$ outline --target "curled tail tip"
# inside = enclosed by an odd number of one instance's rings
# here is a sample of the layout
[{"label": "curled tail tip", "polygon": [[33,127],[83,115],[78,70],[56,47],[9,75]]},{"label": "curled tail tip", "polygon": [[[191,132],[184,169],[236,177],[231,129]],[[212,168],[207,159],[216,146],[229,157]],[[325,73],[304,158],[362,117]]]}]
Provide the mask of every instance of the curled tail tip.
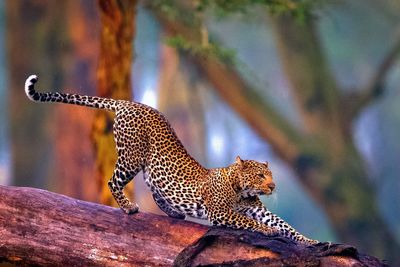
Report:
[{"label": "curled tail tip", "polygon": [[28,85],[35,84],[38,80],[38,76],[36,75],[30,75],[27,79],[25,83],[25,86],[30,86]]},{"label": "curled tail tip", "polygon": [[28,98],[34,101],[37,100],[34,96],[35,96],[36,92],[35,93],[34,85],[38,80],[38,79],[37,75],[31,75],[26,79],[25,86],[25,91]]}]

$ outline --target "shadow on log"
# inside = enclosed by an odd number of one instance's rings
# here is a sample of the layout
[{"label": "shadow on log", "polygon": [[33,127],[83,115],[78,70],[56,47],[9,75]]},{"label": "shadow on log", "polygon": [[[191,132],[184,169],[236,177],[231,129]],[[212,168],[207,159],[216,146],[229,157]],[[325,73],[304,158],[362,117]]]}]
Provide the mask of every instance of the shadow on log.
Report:
[{"label": "shadow on log", "polygon": [[336,244],[331,245],[325,244],[309,247],[298,245],[287,239],[278,237],[270,238],[257,233],[219,228],[211,228],[195,223],[141,212],[133,215],[125,215],[120,209],[74,199],[40,189],[0,186],[0,265],[5,262],[21,266],[33,265],[46,266],[196,266],[348,266],[386,266],[382,262],[373,257],[359,253],[354,247]]}]

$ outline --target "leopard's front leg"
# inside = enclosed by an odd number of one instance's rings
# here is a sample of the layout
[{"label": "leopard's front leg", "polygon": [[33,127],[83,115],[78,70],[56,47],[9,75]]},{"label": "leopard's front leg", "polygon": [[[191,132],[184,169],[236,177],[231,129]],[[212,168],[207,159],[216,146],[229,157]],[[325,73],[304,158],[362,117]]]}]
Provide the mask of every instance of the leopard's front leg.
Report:
[{"label": "leopard's front leg", "polygon": [[309,245],[317,244],[319,241],[308,238],[298,232],[291,226],[279,217],[269,211],[262,203],[257,196],[249,198],[241,199],[236,208],[238,212],[250,218],[254,219],[263,224],[278,230],[279,234],[283,236],[287,237],[297,242]]},{"label": "leopard's front leg", "polygon": [[279,231],[276,229],[260,222],[254,219],[248,217],[234,210],[232,203],[232,198],[218,198],[217,194],[208,195],[204,199],[204,205],[206,212],[207,217],[210,222],[214,225],[225,226],[236,229],[241,229],[260,232],[268,236],[275,236],[279,235]]},{"label": "leopard's front leg", "polygon": [[222,213],[217,212],[212,210],[206,209],[208,218],[210,222],[214,225],[225,226],[236,229],[241,229],[253,231],[260,232],[268,236],[275,236],[279,235],[279,231],[276,229],[265,224],[263,224],[257,221],[232,210],[227,210]]}]

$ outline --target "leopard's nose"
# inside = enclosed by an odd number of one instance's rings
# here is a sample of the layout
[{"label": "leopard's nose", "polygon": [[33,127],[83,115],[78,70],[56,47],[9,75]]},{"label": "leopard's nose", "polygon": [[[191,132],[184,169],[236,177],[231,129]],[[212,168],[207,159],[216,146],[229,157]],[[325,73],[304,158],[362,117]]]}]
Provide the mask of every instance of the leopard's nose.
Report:
[{"label": "leopard's nose", "polygon": [[273,191],[275,187],[275,183],[272,182],[267,185],[270,190]]}]

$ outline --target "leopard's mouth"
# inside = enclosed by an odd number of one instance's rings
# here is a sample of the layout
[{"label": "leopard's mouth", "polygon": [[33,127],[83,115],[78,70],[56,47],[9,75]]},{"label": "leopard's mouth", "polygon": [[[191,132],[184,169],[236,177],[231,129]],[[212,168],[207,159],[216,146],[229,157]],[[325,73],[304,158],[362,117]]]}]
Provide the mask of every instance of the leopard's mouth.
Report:
[{"label": "leopard's mouth", "polygon": [[259,195],[257,196],[266,195],[270,195],[272,194],[272,190],[269,189],[266,191],[259,189],[247,189],[249,190],[245,190],[241,192],[242,197],[246,198],[253,197]]},{"label": "leopard's mouth", "polygon": [[260,190],[254,190],[256,191],[256,195],[271,195],[273,192],[274,191],[269,188],[267,188],[263,190],[259,189]]}]

